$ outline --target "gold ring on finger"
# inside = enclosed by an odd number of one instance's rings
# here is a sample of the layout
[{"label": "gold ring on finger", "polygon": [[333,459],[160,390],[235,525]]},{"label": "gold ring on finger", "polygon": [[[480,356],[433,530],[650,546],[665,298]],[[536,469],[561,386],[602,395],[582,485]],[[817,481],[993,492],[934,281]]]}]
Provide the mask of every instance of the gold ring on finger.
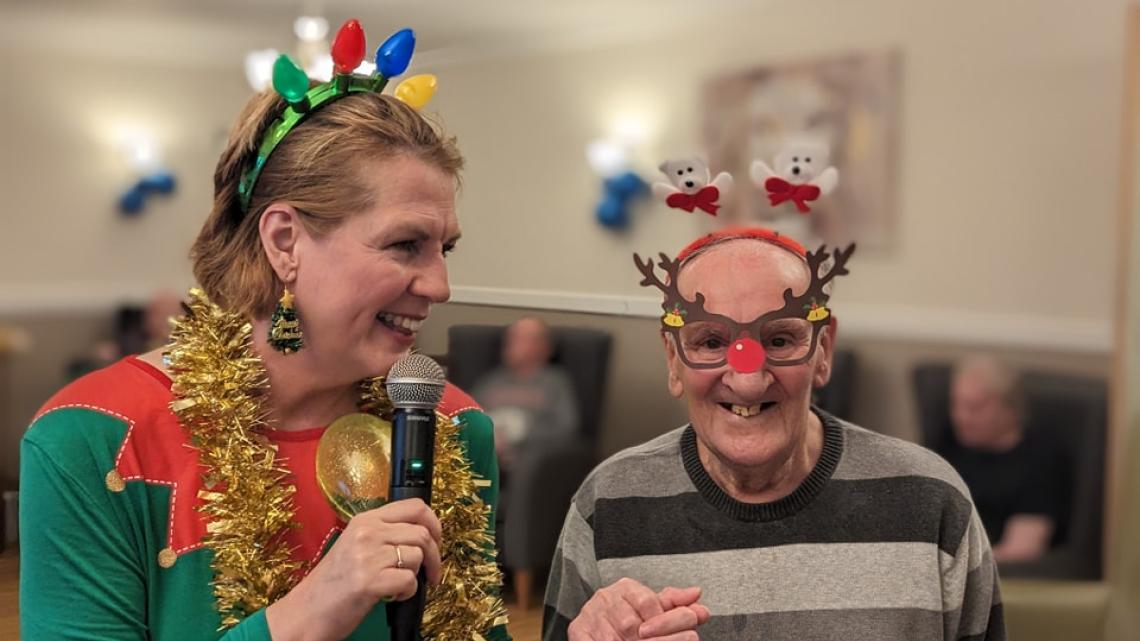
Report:
[{"label": "gold ring on finger", "polygon": [[401,550],[399,545],[395,545],[395,551],[397,560],[395,568],[402,569],[404,568],[404,562],[402,556]]}]

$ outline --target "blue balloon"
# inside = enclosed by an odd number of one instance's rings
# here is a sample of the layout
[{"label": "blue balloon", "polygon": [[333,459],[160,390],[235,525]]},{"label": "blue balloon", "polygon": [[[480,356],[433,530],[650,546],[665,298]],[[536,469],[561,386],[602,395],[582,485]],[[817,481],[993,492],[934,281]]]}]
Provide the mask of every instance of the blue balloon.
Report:
[{"label": "blue balloon", "polygon": [[617,176],[607,178],[603,180],[603,193],[607,196],[622,198],[623,194],[621,192],[621,186]]},{"label": "blue balloon", "polygon": [[628,213],[624,203],[619,199],[612,196],[608,196],[599,203],[596,209],[596,217],[601,224],[607,227],[617,229],[624,228],[628,222]]},{"label": "blue balloon", "polygon": [[141,212],[145,204],[145,193],[136,185],[126,192],[120,197],[119,204],[120,211],[124,214],[132,216]]},{"label": "blue balloon", "polygon": [[630,170],[621,174],[606,179],[603,183],[603,198],[596,208],[596,217],[601,224],[607,227],[615,229],[625,228],[629,222],[629,205],[635,199],[645,195],[649,192],[649,185],[635,173]]},{"label": "blue balloon", "polygon": [[401,75],[408,68],[415,46],[415,35],[412,29],[406,28],[393,34],[378,47],[375,58],[377,71],[386,78],[390,78]]},{"label": "blue balloon", "polygon": [[173,192],[176,185],[176,181],[173,175],[164,171],[160,171],[147,176],[140,181],[139,186],[143,191],[163,194],[169,194]]},{"label": "blue balloon", "polygon": [[625,200],[641,195],[648,192],[648,185],[636,173],[629,171],[610,178],[605,181],[605,188],[607,192]]},{"label": "blue balloon", "polygon": [[650,191],[649,184],[637,174],[633,172],[627,172],[622,178],[624,182],[628,187],[629,193],[633,196],[644,196],[648,195]]}]

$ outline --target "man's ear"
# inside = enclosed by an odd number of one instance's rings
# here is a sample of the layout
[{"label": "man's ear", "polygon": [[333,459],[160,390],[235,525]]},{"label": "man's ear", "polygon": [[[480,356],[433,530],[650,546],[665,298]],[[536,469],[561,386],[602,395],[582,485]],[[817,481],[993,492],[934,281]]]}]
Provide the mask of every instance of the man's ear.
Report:
[{"label": "man's ear", "polygon": [[679,398],[683,395],[684,389],[681,374],[681,370],[684,366],[676,352],[676,348],[668,333],[662,332],[660,333],[665,348],[668,372],[668,390],[672,396]]},{"label": "man's ear", "polygon": [[816,355],[817,364],[813,373],[812,383],[814,388],[820,388],[827,384],[831,377],[835,341],[838,323],[832,315],[830,323],[821,330]]},{"label": "man's ear", "polygon": [[289,283],[293,281],[298,269],[297,242],[303,232],[303,225],[298,211],[292,206],[282,203],[272,203],[262,212],[259,224],[259,231],[261,243],[271,267],[282,282]]}]

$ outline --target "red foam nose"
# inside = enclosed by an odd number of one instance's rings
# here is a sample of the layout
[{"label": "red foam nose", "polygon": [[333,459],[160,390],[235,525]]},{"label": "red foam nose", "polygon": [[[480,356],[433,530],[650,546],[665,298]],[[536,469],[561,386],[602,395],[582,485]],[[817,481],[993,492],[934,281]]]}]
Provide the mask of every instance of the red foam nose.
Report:
[{"label": "red foam nose", "polygon": [[741,373],[753,373],[763,368],[766,358],[765,350],[760,343],[750,338],[742,338],[732,343],[729,347],[727,362],[733,369]]}]

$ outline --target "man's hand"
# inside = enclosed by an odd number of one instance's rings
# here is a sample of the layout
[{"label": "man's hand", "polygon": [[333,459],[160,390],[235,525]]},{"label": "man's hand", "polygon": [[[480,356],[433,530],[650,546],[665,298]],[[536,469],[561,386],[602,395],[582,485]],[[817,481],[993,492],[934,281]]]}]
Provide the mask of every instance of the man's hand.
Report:
[{"label": "man's hand", "polygon": [[1002,540],[993,546],[992,551],[995,561],[1002,563],[1028,562],[1039,559],[1048,549],[1054,528],[1054,522],[1050,517],[1042,515],[1016,514],[1008,519],[1004,531]]},{"label": "man's hand", "polygon": [[569,626],[568,635],[571,641],[697,641],[696,627],[708,621],[710,616],[708,609],[697,602],[701,592],[699,586],[682,589],[666,588],[658,594],[633,579],[625,578],[596,592]]}]

